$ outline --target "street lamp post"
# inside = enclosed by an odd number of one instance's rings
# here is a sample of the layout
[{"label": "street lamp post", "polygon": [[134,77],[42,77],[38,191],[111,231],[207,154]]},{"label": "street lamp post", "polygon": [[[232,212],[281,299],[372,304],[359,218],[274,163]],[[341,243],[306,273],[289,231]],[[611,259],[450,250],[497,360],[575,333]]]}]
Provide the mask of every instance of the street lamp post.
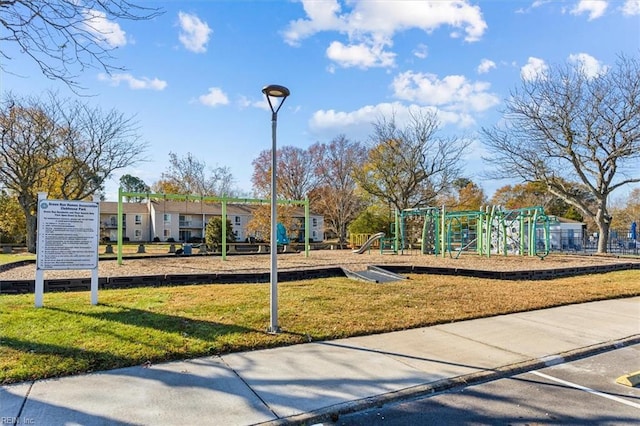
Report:
[{"label": "street lamp post", "polygon": [[[280,329],[278,325],[277,264],[277,205],[276,182],[277,154],[276,156],[276,138],[277,114],[286,99],[290,94],[289,89],[283,86],[277,85],[267,85],[262,90],[266,97],[272,113],[272,138],[271,161],[271,222],[270,245],[270,256],[271,260],[270,275],[270,325],[268,329],[268,333],[279,333]],[[271,98],[280,98],[280,103],[274,108]]]}]

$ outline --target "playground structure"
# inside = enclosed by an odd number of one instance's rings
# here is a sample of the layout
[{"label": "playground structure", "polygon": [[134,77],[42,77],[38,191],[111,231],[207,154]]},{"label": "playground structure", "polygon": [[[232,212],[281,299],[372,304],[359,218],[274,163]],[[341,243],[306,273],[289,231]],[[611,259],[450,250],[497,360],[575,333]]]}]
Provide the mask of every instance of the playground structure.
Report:
[{"label": "playground structure", "polygon": [[[117,263],[122,266],[123,226],[123,199],[126,197],[165,200],[181,200],[186,202],[215,203],[220,203],[221,207],[221,214],[222,236],[221,241],[222,259],[226,260],[228,251],[227,232],[227,204],[269,204],[271,200],[265,199],[235,198],[225,197],[217,197],[193,195],[125,192],[119,187],[118,194],[117,227]],[[305,213],[304,222],[304,236],[305,256],[309,257],[310,246],[309,241],[310,218],[309,199],[303,200],[277,200],[277,204],[294,205],[303,205]],[[286,229],[282,224],[278,224],[277,231],[278,244],[288,244],[289,240],[286,234]]]},{"label": "playground structure", "polygon": [[457,258],[465,251],[488,257],[492,255],[513,255],[546,257],[550,250],[550,226],[552,219],[545,214],[542,207],[532,207],[510,210],[497,206],[488,206],[478,211],[448,211],[444,208],[432,207],[413,208],[396,211],[394,223],[389,237],[374,235],[353,252],[364,253],[374,241],[378,241],[381,252],[403,254],[405,250],[419,249],[421,254],[430,254]]},{"label": "playground structure", "polygon": [[383,232],[378,232],[380,233],[375,234],[367,239],[359,248],[353,250],[354,253],[361,254],[367,251],[375,242],[380,240],[385,237],[385,233]]}]

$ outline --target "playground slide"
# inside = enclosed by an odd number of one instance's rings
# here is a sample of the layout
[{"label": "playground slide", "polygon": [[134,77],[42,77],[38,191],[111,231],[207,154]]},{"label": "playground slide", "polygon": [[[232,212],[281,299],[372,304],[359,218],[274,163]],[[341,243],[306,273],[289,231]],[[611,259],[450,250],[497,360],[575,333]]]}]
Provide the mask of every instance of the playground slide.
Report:
[{"label": "playground slide", "polygon": [[369,249],[369,248],[373,243],[374,242],[384,237],[386,233],[382,232],[378,232],[380,233],[375,234],[368,239],[359,249],[355,249],[354,248],[353,253],[359,254],[362,254]]}]

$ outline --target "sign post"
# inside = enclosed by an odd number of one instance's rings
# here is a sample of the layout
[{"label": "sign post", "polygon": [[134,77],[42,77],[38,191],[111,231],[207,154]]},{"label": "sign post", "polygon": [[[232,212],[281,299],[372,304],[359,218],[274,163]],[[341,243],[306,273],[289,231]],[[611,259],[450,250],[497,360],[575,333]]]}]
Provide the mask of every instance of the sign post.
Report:
[{"label": "sign post", "polygon": [[98,302],[98,256],[99,234],[99,200],[95,196],[93,202],[87,202],[71,200],[46,200],[46,193],[38,193],[37,226],[38,233],[37,242],[37,249],[35,293],[35,307],[43,307],[44,279],[44,270],[54,270],[87,269],[92,271],[91,282],[91,304],[95,306]]}]

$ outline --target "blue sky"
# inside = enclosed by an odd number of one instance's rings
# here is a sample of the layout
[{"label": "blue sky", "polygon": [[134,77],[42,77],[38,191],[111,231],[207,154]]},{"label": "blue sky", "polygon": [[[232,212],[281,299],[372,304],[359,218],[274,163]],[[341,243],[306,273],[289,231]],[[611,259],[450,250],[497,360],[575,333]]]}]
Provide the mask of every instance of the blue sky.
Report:
[{"label": "blue sky", "polygon": [[[106,43],[115,48],[113,64],[127,69],[107,75],[96,69],[84,69],[78,81],[86,88],[87,102],[138,117],[142,139],[149,143],[148,162],[118,172],[107,185],[107,199],[115,201],[120,174],[129,173],[152,185],[166,169],[170,151],[182,156],[190,152],[210,166],[229,166],[238,189],[249,195],[251,188],[252,160],[271,145],[271,114],[261,90],[267,84],[282,84],[292,91],[278,116],[278,146],[289,145],[305,148],[316,142],[328,142],[340,134],[366,143],[375,119],[392,114],[402,123],[410,109],[423,108],[437,111],[444,135],[457,135],[475,140],[465,160],[464,174],[483,187],[488,195],[507,182],[481,181],[483,149],[477,139],[478,129],[498,123],[504,98],[525,78],[530,78],[547,66],[576,61],[595,73],[613,64],[620,53],[636,57],[640,51],[640,0],[494,1],[331,0],[275,1],[167,1],[137,0],[142,5],[161,8],[165,13],[150,21],[108,22],[96,15],[95,26],[102,28]],[[0,79],[1,90],[27,95],[54,88],[64,95],[74,96],[63,83],[49,80],[19,52],[9,51],[12,60]]]}]

